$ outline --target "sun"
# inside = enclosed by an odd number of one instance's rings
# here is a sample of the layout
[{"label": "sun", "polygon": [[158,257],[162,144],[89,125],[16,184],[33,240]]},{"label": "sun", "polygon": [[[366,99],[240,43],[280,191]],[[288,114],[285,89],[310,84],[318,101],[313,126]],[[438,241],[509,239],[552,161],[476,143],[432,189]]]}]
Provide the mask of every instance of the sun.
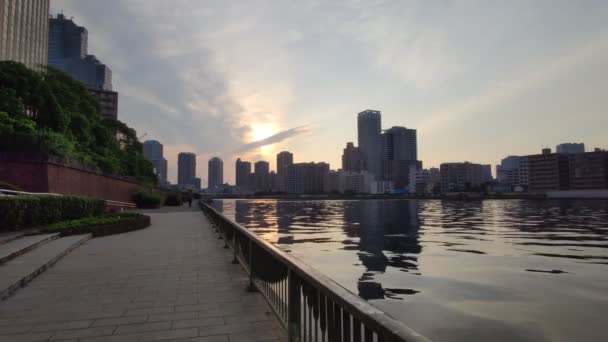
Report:
[{"label": "sun", "polygon": [[273,135],[273,130],[271,126],[267,125],[254,125],[252,129],[252,133],[253,141],[258,141],[269,137]]},{"label": "sun", "polygon": [[[252,139],[254,141],[259,141],[267,138],[272,136],[274,131],[272,126],[268,125],[253,125],[251,133]],[[272,150],[272,145],[265,145],[260,147],[260,154],[267,155],[271,154]]]}]

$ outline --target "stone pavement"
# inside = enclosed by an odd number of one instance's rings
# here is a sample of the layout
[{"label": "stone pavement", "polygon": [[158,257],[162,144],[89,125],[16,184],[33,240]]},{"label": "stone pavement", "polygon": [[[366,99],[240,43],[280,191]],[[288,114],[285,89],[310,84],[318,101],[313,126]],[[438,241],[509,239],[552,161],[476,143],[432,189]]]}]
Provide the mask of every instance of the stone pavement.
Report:
[{"label": "stone pavement", "polygon": [[286,335],[260,294],[246,292],[247,276],[240,266],[231,264],[231,253],[224,249],[201,212],[193,208],[172,208],[171,210],[147,211],[152,218],[152,226],[142,230],[89,240],[66,256],[55,265],[7,300],[0,302],[0,342],[39,341],[77,341],[81,342],[128,341],[236,342],[241,341],[284,341]]}]

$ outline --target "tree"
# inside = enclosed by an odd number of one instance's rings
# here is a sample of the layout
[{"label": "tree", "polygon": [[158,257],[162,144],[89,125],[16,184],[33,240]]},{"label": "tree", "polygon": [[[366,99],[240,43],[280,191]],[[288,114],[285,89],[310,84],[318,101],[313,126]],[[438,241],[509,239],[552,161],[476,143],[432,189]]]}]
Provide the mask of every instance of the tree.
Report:
[{"label": "tree", "polygon": [[143,157],[143,147],[137,138],[136,131],[120,121],[102,119],[99,113],[100,105],[83,84],[73,79],[65,73],[49,67],[44,72],[36,72],[19,63],[8,61],[0,63],[0,130],[3,134],[26,135],[45,152],[70,160],[74,160],[108,173],[132,177],[155,186],[156,180],[152,164]]}]

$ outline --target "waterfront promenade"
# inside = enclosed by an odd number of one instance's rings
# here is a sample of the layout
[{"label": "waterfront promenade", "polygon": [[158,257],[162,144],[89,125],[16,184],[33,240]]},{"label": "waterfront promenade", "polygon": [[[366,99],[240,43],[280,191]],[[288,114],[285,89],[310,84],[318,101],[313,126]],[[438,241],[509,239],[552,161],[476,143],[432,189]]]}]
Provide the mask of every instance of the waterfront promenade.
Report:
[{"label": "waterfront promenade", "polygon": [[192,342],[285,341],[286,336],[275,317],[259,293],[246,292],[247,277],[241,266],[231,264],[231,255],[217,238],[206,219],[193,202],[193,208],[171,208],[147,211],[152,218],[152,226],[142,230],[89,240],[63,258],[55,265],[4,301],[0,302],[0,342],[41,341],[117,342],[122,341],[173,341]]}]

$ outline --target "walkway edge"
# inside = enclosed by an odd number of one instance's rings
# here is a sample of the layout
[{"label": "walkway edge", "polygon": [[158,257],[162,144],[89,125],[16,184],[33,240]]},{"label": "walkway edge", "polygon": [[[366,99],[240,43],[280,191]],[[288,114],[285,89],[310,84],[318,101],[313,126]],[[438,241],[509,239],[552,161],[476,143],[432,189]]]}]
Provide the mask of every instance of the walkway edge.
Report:
[{"label": "walkway edge", "polygon": [[6,299],[16,292],[19,288],[23,287],[39,275],[45,271],[52,266],[63,257],[76,248],[85,242],[92,238],[92,234],[87,234],[85,235],[63,251],[39,267],[35,269],[29,274],[12,284],[8,287],[4,289],[0,290],[0,302]]}]

